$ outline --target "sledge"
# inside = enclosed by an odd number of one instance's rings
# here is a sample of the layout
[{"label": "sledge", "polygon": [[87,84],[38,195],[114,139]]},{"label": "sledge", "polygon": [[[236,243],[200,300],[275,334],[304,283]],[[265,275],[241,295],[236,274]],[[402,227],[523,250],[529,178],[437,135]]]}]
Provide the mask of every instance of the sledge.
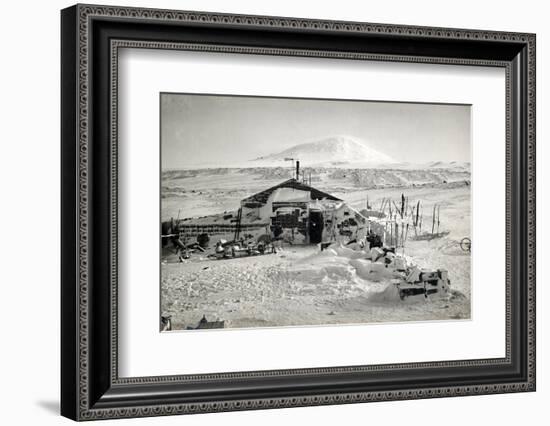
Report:
[{"label": "sledge", "polygon": [[430,241],[435,239],[442,238],[449,235],[451,233],[448,231],[441,231],[443,232],[431,233],[424,233],[414,236],[412,236],[412,240],[417,241]]},{"label": "sledge", "polygon": [[444,296],[447,295],[450,289],[450,280],[448,277],[448,271],[444,269],[420,269],[415,267],[408,271],[406,277],[395,279],[393,282],[397,289],[400,299],[405,301],[406,297],[423,295],[426,298],[432,295]]},{"label": "sledge", "polygon": [[227,241],[221,240],[216,245],[214,254],[208,256],[215,259],[227,259],[250,256],[255,256],[275,253],[275,249],[272,243],[260,242],[255,242],[251,241],[247,243],[243,241]]},{"label": "sledge", "polygon": [[214,254],[209,255],[209,257],[217,259],[225,259],[246,256],[264,255],[270,253],[275,253],[275,249],[273,245],[270,241],[266,241],[262,235],[257,242],[246,236],[240,238],[241,230],[242,208],[239,208],[236,219],[232,219],[236,224],[234,237],[232,241],[220,240],[216,245]]}]

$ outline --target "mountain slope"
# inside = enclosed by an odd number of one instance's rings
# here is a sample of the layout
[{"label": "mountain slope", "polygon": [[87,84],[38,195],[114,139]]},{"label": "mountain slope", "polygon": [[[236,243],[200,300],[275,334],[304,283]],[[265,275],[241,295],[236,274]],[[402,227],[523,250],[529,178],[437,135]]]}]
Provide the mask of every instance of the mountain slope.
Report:
[{"label": "mountain slope", "polygon": [[251,161],[258,165],[263,164],[283,163],[285,159],[292,158],[300,161],[303,166],[324,166],[348,164],[360,163],[367,164],[390,164],[395,163],[394,159],[387,155],[370,147],[360,140],[350,136],[339,135],[329,137],[313,142],[296,145],[280,152],[257,158]]}]

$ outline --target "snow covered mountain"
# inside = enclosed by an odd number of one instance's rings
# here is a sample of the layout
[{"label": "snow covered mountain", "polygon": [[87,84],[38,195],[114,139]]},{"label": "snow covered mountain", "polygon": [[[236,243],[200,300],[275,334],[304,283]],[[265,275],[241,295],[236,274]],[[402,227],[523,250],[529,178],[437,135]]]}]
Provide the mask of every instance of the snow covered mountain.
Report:
[{"label": "snow covered mountain", "polygon": [[251,161],[257,165],[267,165],[271,166],[285,164],[285,159],[291,158],[299,160],[303,166],[323,166],[327,167],[360,164],[392,164],[396,161],[389,156],[368,146],[366,143],[355,137],[344,135],[337,135],[328,137],[317,141],[299,144],[280,152],[257,158]]}]

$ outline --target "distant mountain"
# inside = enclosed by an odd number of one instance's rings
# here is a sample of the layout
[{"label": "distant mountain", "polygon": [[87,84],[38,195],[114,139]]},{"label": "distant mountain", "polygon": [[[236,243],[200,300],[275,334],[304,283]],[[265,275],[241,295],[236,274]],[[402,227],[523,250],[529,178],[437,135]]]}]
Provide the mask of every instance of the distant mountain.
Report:
[{"label": "distant mountain", "polygon": [[435,161],[428,163],[424,166],[435,169],[438,168],[453,169],[451,168],[457,169],[461,169],[470,170],[471,166],[470,162],[460,161],[442,162],[444,161]]},{"label": "distant mountain", "polygon": [[303,166],[323,166],[328,167],[333,166],[338,167],[356,164],[382,164],[389,165],[395,163],[394,159],[387,155],[370,147],[364,142],[357,138],[351,136],[341,135],[336,136],[332,136],[313,142],[299,144],[280,152],[257,158],[250,161],[258,165],[284,165],[285,159],[291,158],[299,160]]}]

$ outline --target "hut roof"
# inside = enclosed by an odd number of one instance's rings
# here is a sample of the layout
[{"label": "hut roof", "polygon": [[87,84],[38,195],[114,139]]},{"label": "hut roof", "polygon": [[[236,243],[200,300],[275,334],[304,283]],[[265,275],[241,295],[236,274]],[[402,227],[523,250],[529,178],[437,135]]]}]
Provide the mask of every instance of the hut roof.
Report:
[{"label": "hut roof", "polygon": [[241,201],[245,203],[256,203],[265,204],[272,193],[279,188],[290,188],[303,191],[309,191],[312,200],[320,200],[325,199],[337,201],[342,201],[342,200],[334,196],[297,181],[294,177],[279,184],[246,198]]}]

